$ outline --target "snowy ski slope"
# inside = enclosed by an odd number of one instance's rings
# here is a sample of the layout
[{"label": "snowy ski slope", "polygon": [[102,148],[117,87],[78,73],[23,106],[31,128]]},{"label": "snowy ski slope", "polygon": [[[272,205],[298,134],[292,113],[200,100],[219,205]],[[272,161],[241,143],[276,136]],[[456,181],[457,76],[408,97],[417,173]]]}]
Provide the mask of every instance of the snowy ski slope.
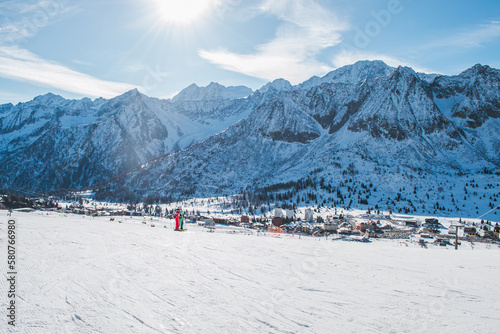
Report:
[{"label": "snowy ski slope", "polygon": [[218,226],[214,234],[204,228],[188,223],[186,232],[173,232],[171,219],[145,220],[141,217],[108,219],[42,212],[13,214],[17,219],[18,272],[17,325],[14,332],[6,324],[7,291],[6,272],[6,233],[7,217],[0,211],[1,270],[3,278],[0,282],[1,320],[0,333],[498,333],[500,326],[500,248],[491,245],[463,243],[459,250],[435,246],[424,249],[408,242],[375,240],[369,244],[286,235],[258,234],[254,231]]}]

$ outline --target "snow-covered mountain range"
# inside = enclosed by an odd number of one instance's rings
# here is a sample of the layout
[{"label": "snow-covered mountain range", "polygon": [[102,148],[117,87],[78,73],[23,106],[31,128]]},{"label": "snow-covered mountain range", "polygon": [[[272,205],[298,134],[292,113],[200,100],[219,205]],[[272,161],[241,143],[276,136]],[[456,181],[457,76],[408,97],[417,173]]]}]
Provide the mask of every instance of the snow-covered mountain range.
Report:
[{"label": "snow-covered mountain range", "polygon": [[[315,77],[295,86],[280,78],[254,92],[244,87],[226,87],[213,83],[206,87],[190,86],[170,100],[158,100],[133,91],[110,100],[99,99],[71,101],[49,94],[24,104],[0,106],[1,164],[0,183],[5,187],[15,187],[33,190],[48,190],[64,187],[80,188],[100,184],[98,188],[106,194],[128,191],[138,196],[194,195],[207,196],[268,189],[293,190],[298,197],[308,192],[298,182],[314,178],[324,189],[337,189],[337,196],[324,196],[324,202],[345,200],[347,191],[359,188],[358,203],[370,202],[364,186],[370,184],[391,195],[407,190],[411,194],[426,196],[428,201],[443,197],[439,192],[426,189],[472,183],[466,179],[475,176],[490,185],[500,168],[500,71],[487,66],[477,65],[456,76],[433,75],[418,73],[407,67],[392,68],[380,61],[364,61],[335,70],[321,78]],[[457,207],[456,196],[445,201]],[[415,199],[404,205],[416,209]],[[382,205],[382,195],[379,191],[376,203]]]},{"label": "snow-covered mountain range", "polygon": [[202,89],[193,85],[182,91],[172,100],[162,100],[151,98],[133,90],[110,100],[98,99],[67,100],[52,94],[37,97],[32,101],[14,106],[10,104],[0,106],[0,160],[2,164],[0,183],[5,188],[20,188],[31,191],[43,191],[61,188],[82,188],[107,180],[153,158],[182,149],[224,129],[250,112],[238,105],[233,108],[234,101],[252,93],[252,89],[239,87],[226,87],[213,83]]}]

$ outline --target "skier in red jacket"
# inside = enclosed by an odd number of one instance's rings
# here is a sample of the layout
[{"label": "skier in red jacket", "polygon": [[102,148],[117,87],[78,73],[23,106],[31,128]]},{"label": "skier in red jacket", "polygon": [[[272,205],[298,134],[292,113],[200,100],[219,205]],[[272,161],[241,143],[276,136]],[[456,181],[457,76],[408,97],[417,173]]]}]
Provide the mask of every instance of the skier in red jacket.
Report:
[{"label": "skier in red jacket", "polygon": [[177,209],[174,215],[175,221],[175,230],[178,231],[179,231],[179,224],[181,215],[180,211],[180,207],[179,209]]}]

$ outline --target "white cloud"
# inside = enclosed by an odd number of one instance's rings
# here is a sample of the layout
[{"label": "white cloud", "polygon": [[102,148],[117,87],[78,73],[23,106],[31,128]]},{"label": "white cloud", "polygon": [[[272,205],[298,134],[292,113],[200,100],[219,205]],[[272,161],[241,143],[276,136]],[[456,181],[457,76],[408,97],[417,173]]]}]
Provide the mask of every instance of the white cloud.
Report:
[{"label": "white cloud", "polygon": [[500,38],[500,21],[492,21],[487,24],[479,25],[481,26],[468,30],[470,31],[463,31],[459,33],[455,33],[454,35],[444,38],[438,40],[426,45],[426,48],[445,47],[475,48],[481,46],[485,43],[492,42]]},{"label": "white cloud", "polygon": [[[7,0],[0,3],[0,15],[5,17],[0,23],[0,77],[29,83],[45,87],[52,87],[61,90],[91,97],[113,97],[136,87],[125,83],[105,81],[71,69],[58,63],[44,59],[19,46],[21,42],[37,35],[40,30],[64,18],[66,14],[76,12],[79,7],[69,3],[69,0],[34,0],[29,2],[16,0]],[[76,64],[84,64],[84,62],[75,60]]]},{"label": "white cloud", "polygon": [[27,8],[27,6],[32,6],[32,4],[25,4],[18,0],[5,0],[0,3],[0,15],[4,15],[9,13],[13,11],[20,11],[21,8]]},{"label": "white cloud", "polygon": [[241,54],[225,50],[200,50],[198,55],[226,69],[252,76],[272,80],[278,78],[284,78],[294,83],[298,83],[314,75],[322,75],[333,68],[316,60],[315,56],[323,49],[339,44],[341,40],[340,32],[347,29],[347,24],[336,18],[334,14],[322,7],[312,0],[299,0],[295,1],[277,0],[265,0],[260,7],[261,12],[275,15],[284,22],[277,30],[275,39],[268,43],[257,46],[254,54]]},{"label": "white cloud", "polygon": [[76,12],[79,6],[73,5],[69,5],[69,0],[38,0],[29,2],[17,0],[8,0],[0,3],[0,16],[4,17],[0,23],[0,44],[13,43],[17,44],[21,41],[36,36],[39,30],[57,22],[67,14]]},{"label": "white cloud", "polygon": [[309,60],[294,56],[293,54],[265,53],[260,53],[252,55],[243,55],[230,52],[224,50],[214,51],[207,51],[201,50],[199,53],[201,57],[219,65],[225,69],[264,79],[271,81],[277,78],[284,78],[295,84],[305,80],[312,76],[328,72],[331,68],[324,64],[318,62],[313,59]]},{"label": "white cloud", "polygon": [[[445,38],[437,39],[426,44],[416,47],[414,51],[416,53],[429,52],[436,49],[443,48],[477,48],[488,42],[492,42],[500,38],[500,21],[492,21],[487,24],[480,25],[466,31],[457,32]],[[348,65],[361,60],[381,60],[391,66],[396,67],[400,65],[412,67],[416,72],[431,73],[437,73],[439,72],[418,65],[409,61],[388,55],[369,51],[352,47],[342,49],[333,59],[332,63],[337,67]]]},{"label": "white cloud", "polygon": [[121,94],[136,87],[130,84],[115,82],[101,80],[86,74],[78,72],[55,62],[43,59],[27,50],[14,46],[0,46],[0,76],[5,78],[32,83],[37,85],[56,88],[62,90],[79,94],[90,97],[99,97],[110,98]]}]

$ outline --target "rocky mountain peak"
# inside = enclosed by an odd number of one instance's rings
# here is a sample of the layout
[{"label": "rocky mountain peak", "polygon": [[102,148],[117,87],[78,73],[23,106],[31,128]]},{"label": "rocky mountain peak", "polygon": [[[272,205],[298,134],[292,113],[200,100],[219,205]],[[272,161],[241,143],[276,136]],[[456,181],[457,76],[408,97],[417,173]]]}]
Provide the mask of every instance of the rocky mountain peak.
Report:
[{"label": "rocky mountain peak", "polygon": [[281,92],[291,90],[293,87],[290,82],[284,79],[280,78],[268,83],[259,89],[258,91],[262,93],[271,92]]},{"label": "rocky mountain peak", "polygon": [[200,87],[195,84],[191,84],[191,85],[184,89],[172,98],[172,102],[203,101],[208,101],[229,99],[230,100],[247,97],[249,95],[253,93],[253,90],[247,87],[243,86],[234,86],[226,87],[220,84],[215,82],[211,82],[208,86],[204,87]]},{"label": "rocky mountain peak", "polygon": [[33,101],[39,104],[47,105],[51,105],[58,104],[64,101],[65,101],[65,99],[59,95],[54,94],[49,92],[48,94],[38,96],[33,99]]},{"label": "rocky mountain peak", "polygon": [[371,80],[376,78],[389,76],[394,70],[394,68],[389,66],[382,61],[376,60],[378,61],[359,61],[354,64],[344,66],[330,72],[321,78],[316,76],[299,85],[300,89],[309,89],[313,87],[318,86],[324,83],[341,83],[346,84],[355,83],[366,80]]}]

